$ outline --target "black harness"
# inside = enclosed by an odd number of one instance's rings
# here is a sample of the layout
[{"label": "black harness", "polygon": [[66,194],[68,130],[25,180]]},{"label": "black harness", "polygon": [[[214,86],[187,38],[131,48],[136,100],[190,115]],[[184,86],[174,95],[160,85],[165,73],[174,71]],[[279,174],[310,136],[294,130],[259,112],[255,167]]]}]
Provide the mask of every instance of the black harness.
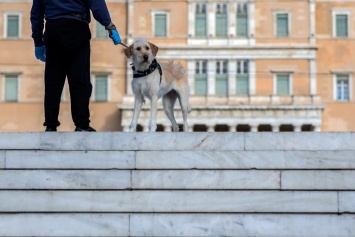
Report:
[{"label": "black harness", "polygon": [[159,70],[160,78],[160,83],[161,85],[162,77],[162,69],[160,65],[157,61],[155,58],[147,70],[143,71],[136,71],[134,66],[132,66],[133,74],[133,78],[138,78],[149,75],[157,69]]}]

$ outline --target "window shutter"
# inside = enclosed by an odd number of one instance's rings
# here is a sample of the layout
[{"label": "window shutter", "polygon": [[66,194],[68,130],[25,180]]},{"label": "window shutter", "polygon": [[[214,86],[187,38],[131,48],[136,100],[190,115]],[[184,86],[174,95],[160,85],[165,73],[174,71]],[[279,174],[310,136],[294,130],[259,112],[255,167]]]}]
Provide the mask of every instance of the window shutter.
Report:
[{"label": "window shutter", "polygon": [[289,79],[289,75],[277,75],[277,80],[276,85],[277,83],[277,89],[276,94],[279,95],[289,95],[290,93],[289,88],[290,84]]},{"label": "window shutter", "polygon": [[207,34],[207,28],[206,26],[207,22],[206,18],[206,14],[196,14],[195,25],[195,35],[198,36],[206,36]]},{"label": "window shutter", "polygon": [[237,36],[247,36],[248,32],[248,19],[246,14],[239,15],[238,13],[237,18]]},{"label": "window shutter", "polygon": [[19,16],[9,15],[7,21],[8,19],[7,30],[7,37],[14,38],[18,38],[19,36]]},{"label": "window shutter", "polygon": [[108,81],[107,76],[96,76],[95,83],[95,101],[104,102],[108,100]]},{"label": "window shutter", "polygon": [[195,77],[195,95],[206,95],[207,93],[207,75],[201,74],[200,75],[196,74]]},{"label": "window shutter", "polygon": [[277,36],[280,37],[285,37],[289,36],[288,21],[288,14],[277,14]]},{"label": "window shutter", "polygon": [[10,102],[14,102],[18,101],[18,77],[16,76],[6,76],[5,79],[5,101]]},{"label": "window shutter", "polygon": [[228,76],[226,75],[216,75],[216,94],[219,95],[227,95],[228,93]]},{"label": "window shutter", "polygon": [[167,18],[166,14],[155,14],[155,36],[158,37],[166,37],[167,35]]},{"label": "window shutter", "polygon": [[237,95],[245,95],[249,94],[249,80],[248,75],[237,75],[236,90]]},{"label": "window shutter", "polygon": [[336,36],[339,37],[348,37],[348,16],[346,15],[336,15]]},{"label": "window shutter", "polygon": [[96,38],[104,38],[102,39],[108,38],[108,32],[105,28],[105,27],[100,24],[100,23],[96,21]]},{"label": "window shutter", "polygon": [[227,36],[227,14],[225,13],[217,13],[216,16],[216,36]]}]

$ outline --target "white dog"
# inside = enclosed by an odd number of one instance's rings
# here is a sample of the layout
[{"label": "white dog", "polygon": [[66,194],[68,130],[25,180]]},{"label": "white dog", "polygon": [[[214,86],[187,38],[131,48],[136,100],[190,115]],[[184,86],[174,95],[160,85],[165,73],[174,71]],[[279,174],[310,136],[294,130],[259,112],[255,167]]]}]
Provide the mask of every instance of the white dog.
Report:
[{"label": "white dog", "polygon": [[172,125],[174,133],[179,131],[179,127],[174,117],[174,105],[177,98],[179,99],[183,117],[184,124],[183,128],[186,133],[188,131],[187,114],[190,110],[189,105],[189,87],[184,68],[178,63],[176,64],[172,61],[168,63],[158,63],[155,58],[159,48],[155,45],[149,42],[144,38],[137,38],[133,44],[124,50],[125,55],[129,58],[132,58],[133,68],[132,90],[135,98],[133,118],[130,127],[130,132],[135,132],[139,115],[146,96],[151,102],[150,125],[150,131],[155,132],[157,127],[156,123],[157,111],[157,105],[158,99],[162,97],[164,110]]}]

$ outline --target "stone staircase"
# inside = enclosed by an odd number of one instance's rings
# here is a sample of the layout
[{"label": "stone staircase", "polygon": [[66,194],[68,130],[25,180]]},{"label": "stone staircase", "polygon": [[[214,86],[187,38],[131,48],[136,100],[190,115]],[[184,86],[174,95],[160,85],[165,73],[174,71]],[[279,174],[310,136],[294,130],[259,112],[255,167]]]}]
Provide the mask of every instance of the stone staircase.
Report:
[{"label": "stone staircase", "polygon": [[0,133],[0,236],[257,236],[344,237],[355,236],[355,133],[118,133],[60,133]]}]

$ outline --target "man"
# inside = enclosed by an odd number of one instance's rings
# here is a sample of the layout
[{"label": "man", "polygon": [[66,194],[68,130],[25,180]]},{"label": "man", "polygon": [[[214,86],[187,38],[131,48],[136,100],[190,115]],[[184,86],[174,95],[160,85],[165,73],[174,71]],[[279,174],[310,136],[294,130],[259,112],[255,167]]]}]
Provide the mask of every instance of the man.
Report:
[{"label": "man", "polygon": [[[44,124],[47,132],[55,132],[60,124],[58,120],[60,101],[65,79],[67,76],[70,90],[72,119],[76,127],[74,131],[83,132],[96,132],[90,125],[90,120],[89,103],[92,90],[92,86],[90,80],[90,43],[91,35],[89,27],[90,17],[90,10],[97,21],[104,26],[109,31],[109,35],[115,45],[121,43],[120,36],[111,20],[106,4],[104,0],[33,0],[31,12],[32,36],[35,46],[35,57],[45,63],[45,96],[44,100],[45,116],[45,120]],[[44,19],[46,20],[45,31],[43,35],[44,23]]]}]

